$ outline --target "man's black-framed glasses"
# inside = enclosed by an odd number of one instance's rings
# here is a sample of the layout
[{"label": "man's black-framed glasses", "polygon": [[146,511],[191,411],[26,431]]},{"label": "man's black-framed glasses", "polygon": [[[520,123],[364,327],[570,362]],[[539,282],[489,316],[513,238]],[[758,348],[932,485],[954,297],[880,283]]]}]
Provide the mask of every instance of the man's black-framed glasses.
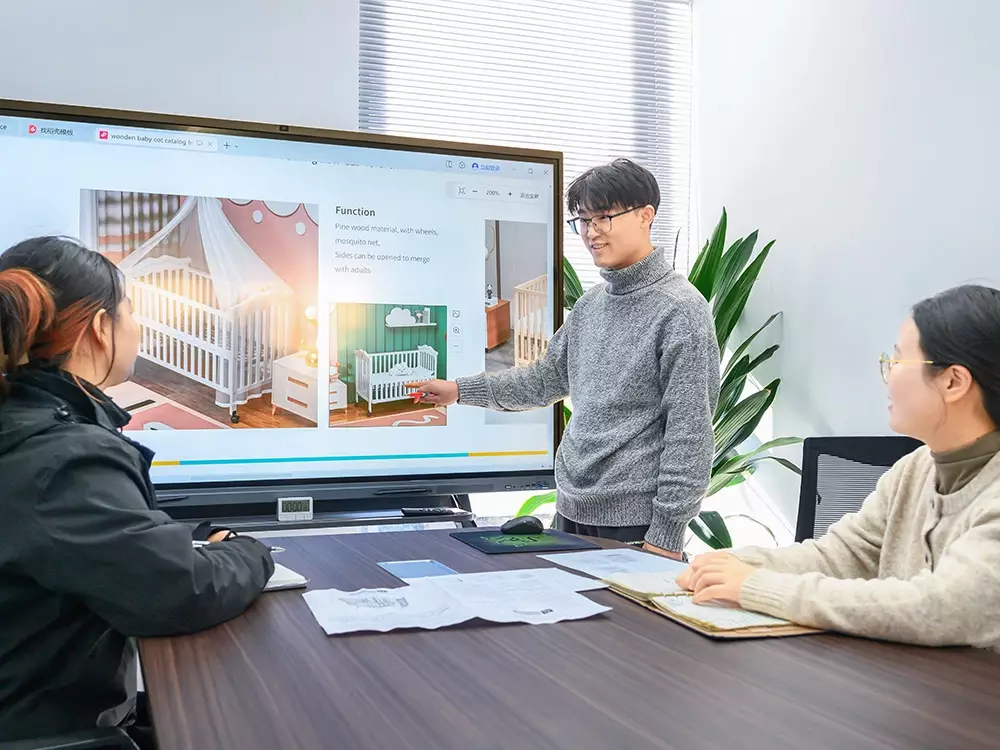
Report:
[{"label": "man's black-framed glasses", "polygon": [[637,210],[635,206],[610,215],[600,215],[587,218],[577,216],[567,220],[567,222],[575,234],[579,235],[586,233],[592,225],[598,234],[604,234],[611,230],[613,219],[619,217]]}]

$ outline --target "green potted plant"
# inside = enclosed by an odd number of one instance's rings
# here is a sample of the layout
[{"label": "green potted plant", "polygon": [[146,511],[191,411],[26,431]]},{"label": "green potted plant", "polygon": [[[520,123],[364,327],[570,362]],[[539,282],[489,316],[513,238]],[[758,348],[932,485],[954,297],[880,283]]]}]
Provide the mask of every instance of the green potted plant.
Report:
[{"label": "green potted plant", "polygon": [[[789,437],[774,439],[741,453],[740,448],[753,434],[779,392],[780,378],[756,390],[746,393],[750,375],[779,349],[776,344],[754,354],[752,350],[754,340],[781,314],[777,311],[727,356],[727,345],[743,313],[755,283],[774,243],[770,242],[755,254],[758,231],[737,239],[726,249],[727,214],[724,209],[720,220],[691,268],[688,278],[711,304],[722,361],[720,398],[714,417],[715,452],[710,482],[706,496],[711,496],[723,489],[744,482],[762,461],[772,460],[799,474],[801,470],[788,460],[770,454],[772,449],[801,442],[800,438]],[[724,517],[716,511],[703,511],[689,524],[693,533],[710,547],[717,549],[732,547],[732,540]],[[569,261],[564,259],[565,308],[570,311],[583,292],[579,278]],[[518,511],[518,515],[530,514],[555,501],[556,492],[548,492],[529,498]],[[570,405],[563,404],[564,418],[568,424],[571,415]]]}]

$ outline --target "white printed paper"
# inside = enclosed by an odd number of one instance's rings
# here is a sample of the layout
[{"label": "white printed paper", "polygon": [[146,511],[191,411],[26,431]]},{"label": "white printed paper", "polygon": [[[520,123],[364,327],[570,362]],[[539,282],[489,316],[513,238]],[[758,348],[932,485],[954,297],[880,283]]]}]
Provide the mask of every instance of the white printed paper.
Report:
[{"label": "white printed paper", "polygon": [[[542,568],[510,570],[440,576],[439,578],[458,578],[474,581],[493,581],[498,586],[510,588],[511,584],[517,585],[522,584],[531,585],[537,582],[554,589],[572,592],[580,592],[598,590],[608,587],[605,583],[570,573],[561,568]],[[409,583],[418,579],[402,579]]]},{"label": "white printed paper", "polygon": [[540,558],[564,567],[576,570],[599,579],[605,579],[613,575],[623,573],[654,572],[672,572],[676,576],[688,567],[685,563],[668,559],[662,556],[633,549],[608,549],[566,553],[539,555]]},{"label": "white printed paper", "polygon": [[561,588],[546,584],[544,576],[490,578],[479,574],[418,578],[407,586],[394,589],[365,589],[347,593],[334,589],[308,592],[303,595],[315,618],[328,635],[367,631],[385,632],[405,628],[437,629],[477,618],[503,623],[549,624],[566,620],[584,619],[610,610],[566,588],[564,580]]},{"label": "white printed paper", "polygon": [[667,596],[654,598],[655,605],[667,611],[694,621],[700,624],[720,630],[734,630],[754,627],[784,625],[789,624],[788,621],[740,609],[714,605],[695,604],[691,598],[686,596]]},{"label": "white printed paper", "polygon": [[477,574],[446,576],[422,580],[420,584],[438,588],[473,611],[476,617],[494,622],[522,622],[532,624],[549,624],[565,620],[582,619],[610,610],[564,587],[548,585],[545,576],[533,576],[531,571],[505,571],[504,573],[514,572],[520,575],[505,575]]},{"label": "white printed paper", "polygon": [[409,586],[395,589],[364,589],[348,593],[336,589],[308,591],[303,597],[318,622],[328,635],[367,631],[385,632],[401,628],[435,629],[463,622],[471,618],[468,610],[439,589],[420,586]]}]

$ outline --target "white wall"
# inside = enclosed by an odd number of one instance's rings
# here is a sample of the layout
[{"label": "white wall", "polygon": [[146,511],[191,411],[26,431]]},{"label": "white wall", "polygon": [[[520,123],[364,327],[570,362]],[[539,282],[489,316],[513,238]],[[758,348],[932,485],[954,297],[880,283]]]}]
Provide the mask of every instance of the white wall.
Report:
[{"label": "white wall", "polygon": [[97,3],[74,0],[33,0],[29,2],[4,2],[0,22],[0,98],[19,99],[347,129],[357,129],[358,89],[358,0],[297,1],[281,3],[269,0],[178,0],[168,3],[107,0]]},{"label": "white wall", "polygon": [[[774,336],[783,346],[766,376],[780,375],[784,382],[773,415],[774,435],[886,434],[886,400],[877,365],[878,353],[893,346],[896,330],[912,303],[948,286],[974,280],[1000,284],[1000,222],[995,175],[1000,174],[1000,48],[994,32],[1000,25],[1000,2],[987,0],[694,0],[696,196],[701,236],[708,236],[723,206],[729,210],[731,228],[742,234],[754,228],[777,242],[746,313],[747,324],[761,323],[770,312],[783,309],[784,317]],[[795,519],[797,481],[781,468],[757,475],[787,517]]]}]

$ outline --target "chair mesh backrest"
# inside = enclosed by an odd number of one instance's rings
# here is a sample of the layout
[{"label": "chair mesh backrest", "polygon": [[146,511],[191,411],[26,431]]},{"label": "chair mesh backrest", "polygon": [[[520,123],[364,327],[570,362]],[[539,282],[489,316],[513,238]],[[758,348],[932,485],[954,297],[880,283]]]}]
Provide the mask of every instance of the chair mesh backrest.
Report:
[{"label": "chair mesh backrest", "polygon": [[816,489],[817,495],[813,531],[813,537],[818,539],[826,533],[830,526],[846,514],[859,510],[865,499],[875,490],[878,480],[889,470],[889,466],[875,466],[832,455],[821,454],[817,456]]}]

